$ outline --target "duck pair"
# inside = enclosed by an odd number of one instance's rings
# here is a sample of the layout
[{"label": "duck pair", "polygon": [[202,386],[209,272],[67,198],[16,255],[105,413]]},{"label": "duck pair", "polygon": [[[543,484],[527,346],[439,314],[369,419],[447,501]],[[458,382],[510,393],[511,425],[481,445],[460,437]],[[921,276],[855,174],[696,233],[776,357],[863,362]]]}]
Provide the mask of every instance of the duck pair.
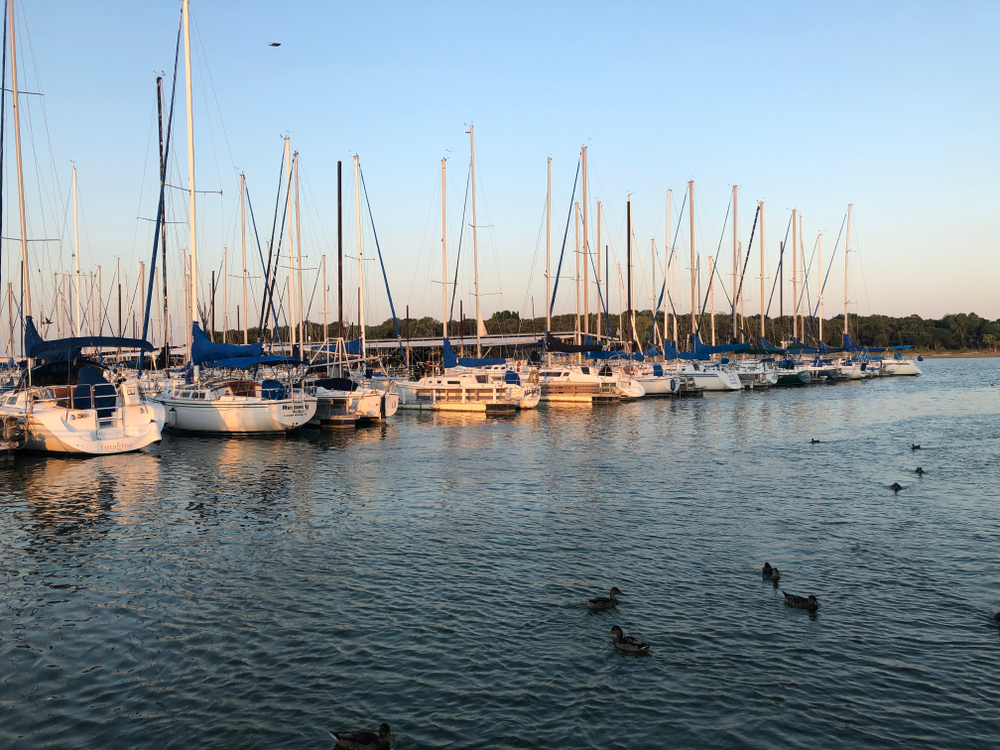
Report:
[{"label": "duck pair", "polygon": [[[804,597],[786,593],[782,589],[782,593],[786,604],[795,608],[801,608],[813,612],[819,609],[819,605],[818,601],[814,595]],[[775,567],[773,567],[767,561],[762,569],[762,579],[777,582],[780,578],[780,571]]]},{"label": "duck pair", "polygon": [[[649,644],[644,643],[631,636],[625,636],[621,628],[616,625],[607,633],[614,636],[613,645],[621,651],[632,653],[644,654],[648,652]],[[603,611],[617,607],[617,596],[624,596],[618,587],[611,587],[608,597],[597,597],[588,600],[587,605],[590,611]]]}]

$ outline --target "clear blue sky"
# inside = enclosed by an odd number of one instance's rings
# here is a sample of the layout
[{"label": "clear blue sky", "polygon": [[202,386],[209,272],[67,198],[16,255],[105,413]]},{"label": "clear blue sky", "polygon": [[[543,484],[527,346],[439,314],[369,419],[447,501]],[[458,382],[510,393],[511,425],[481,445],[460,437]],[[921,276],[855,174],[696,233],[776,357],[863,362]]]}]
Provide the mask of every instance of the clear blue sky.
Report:
[{"label": "clear blue sky", "polygon": [[[648,266],[650,237],[663,252],[666,190],[673,187],[677,208],[688,179],[696,182],[696,250],[705,256],[717,248],[733,182],[741,186],[740,236],[747,243],[756,199],[765,200],[768,263],[773,265],[792,207],[804,214],[807,253],[822,229],[828,259],[850,201],[856,210],[851,312],[936,315],[964,310],[1000,318],[997,172],[999,4],[995,3],[665,3],[372,4],[230,2],[194,0],[198,189],[224,189],[224,198],[204,198],[204,268],[217,267],[222,243],[234,243],[235,170],[245,169],[262,236],[269,236],[283,133],[290,134],[305,176],[303,243],[310,268],[321,253],[335,254],[335,161],[343,159],[347,189],[353,152],[360,154],[397,309],[440,317],[440,157],[449,156],[449,246],[455,249],[468,160],[467,122],[475,121],[480,211],[484,317],[501,307],[542,315],[544,292],[539,240],[547,156],[554,158],[553,243],[560,244],[579,146],[590,145],[592,201],[604,200],[619,258],[623,261],[625,199],[633,193],[636,238]],[[37,115],[31,126],[43,180],[58,197],[57,225],[68,194],[71,159],[79,169],[85,233],[81,255],[85,266],[113,267],[117,255],[133,280],[137,259],[148,259],[151,228],[135,217],[155,215],[154,73],[171,68],[180,4],[174,0],[82,4],[54,0],[24,7],[31,45],[22,35],[22,88],[44,87],[50,153]],[[843,310],[842,244],[827,288],[826,316]],[[4,236],[17,236],[11,162],[5,174]],[[178,181],[187,182],[182,98],[177,121]],[[749,266],[747,313],[759,310],[757,250]],[[369,321],[388,316],[383,293],[374,290]],[[36,211],[30,232],[72,236],[72,224],[41,229]],[[186,244],[184,228],[173,224],[170,245]],[[354,255],[353,216],[345,230],[345,244]],[[461,292],[468,308],[468,268],[463,268]],[[60,264],[48,242],[48,272]],[[16,245],[5,243],[5,275]],[[557,307],[568,311],[573,299],[561,293]],[[729,233],[721,255],[729,263]]]}]

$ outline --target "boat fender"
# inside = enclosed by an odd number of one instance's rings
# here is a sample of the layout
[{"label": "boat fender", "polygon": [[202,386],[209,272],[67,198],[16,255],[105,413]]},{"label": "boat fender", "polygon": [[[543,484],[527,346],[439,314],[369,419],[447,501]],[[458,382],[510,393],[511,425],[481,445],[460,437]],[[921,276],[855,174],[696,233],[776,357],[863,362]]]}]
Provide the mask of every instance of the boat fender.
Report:
[{"label": "boat fender", "polygon": [[678,385],[676,379],[671,378],[669,386],[671,392],[676,392],[679,390]]},{"label": "boat fender", "polygon": [[168,413],[167,418],[167,422],[168,426],[172,428],[176,427],[177,421],[177,412],[175,408],[171,408]]}]

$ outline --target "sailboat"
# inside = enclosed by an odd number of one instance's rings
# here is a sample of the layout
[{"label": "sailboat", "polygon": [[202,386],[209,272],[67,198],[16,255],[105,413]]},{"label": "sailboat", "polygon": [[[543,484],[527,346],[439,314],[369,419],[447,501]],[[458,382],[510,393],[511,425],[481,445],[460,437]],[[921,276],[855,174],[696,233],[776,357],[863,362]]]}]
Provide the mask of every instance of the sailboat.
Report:
[{"label": "sailboat", "polygon": [[404,409],[481,412],[490,415],[508,414],[520,409],[535,408],[541,392],[536,382],[522,383],[518,373],[508,368],[505,358],[482,358],[482,336],[485,330],[479,305],[478,272],[478,249],[476,219],[474,126],[470,125],[470,179],[472,187],[473,231],[477,333],[477,358],[459,358],[455,356],[448,338],[446,223],[446,159],[441,160],[442,176],[442,370],[440,374],[427,375],[416,381],[403,381],[396,384],[399,394],[399,406]]},{"label": "sailboat", "polygon": [[[190,360],[193,373],[192,382],[166,381],[156,399],[166,410],[168,427],[187,432],[226,434],[260,434],[284,432],[304,425],[315,415],[317,400],[302,385],[294,386],[290,368],[299,361],[281,356],[263,356],[261,343],[241,345],[216,344],[201,330],[198,307],[196,205],[192,98],[189,0],[183,0],[182,10],[186,83],[191,261],[191,335]],[[222,375],[249,371],[262,374],[262,379]],[[214,377],[201,377],[202,365],[214,368],[219,374]],[[286,377],[284,383],[279,379],[282,369]]]},{"label": "sailboat", "polygon": [[7,5],[18,190],[24,309],[23,351],[27,361],[18,386],[5,394],[0,402],[0,414],[8,437],[15,425],[16,441],[28,449],[54,453],[102,455],[134,451],[160,441],[164,415],[162,408],[148,402],[136,379],[115,374],[103,365],[82,355],[83,349],[105,348],[153,350],[147,341],[117,337],[89,336],[76,336],[46,342],[37,330],[32,315],[26,212],[22,163],[14,13],[13,0],[8,0]]}]

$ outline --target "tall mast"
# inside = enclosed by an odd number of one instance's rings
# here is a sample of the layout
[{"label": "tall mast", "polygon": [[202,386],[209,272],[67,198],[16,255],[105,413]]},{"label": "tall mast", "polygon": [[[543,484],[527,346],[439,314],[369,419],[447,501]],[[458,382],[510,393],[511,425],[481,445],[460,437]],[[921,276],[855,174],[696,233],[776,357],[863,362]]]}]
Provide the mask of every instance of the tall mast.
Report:
[{"label": "tall mast", "polygon": [[733,263],[732,303],[733,307],[732,318],[731,342],[735,343],[737,334],[737,319],[736,312],[738,304],[737,298],[739,291],[738,283],[739,263],[738,230],[738,186],[734,184],[732,189],[733,217],[732,231]]},{"label": "tall mast", "polygon": [[246,197],[245,178],[245,174],[241,172],[240,178],[241,202],[241,232],[242,254],[242,287],[243,321],[243,344],[248,344],[248,332],[247,281],[246,252],[245,198]]},{"label": "tall mast", "polygon": [[289,281],[288,286],[289,312],[288,318],[289,328],[289,340],[293,352],[296,342],[296,286],[294,280],[294,261],[295,257],[293,239],[293,216],[292,191],[294,175],[294,165],[290,152],[290,139],[287,135],[284,139],[285,160],[288,165],[288,169],[286,185],[286,193],[285,220],[288,237]]},{"label": "tall mast", "polygon": [[344,338],[343,321],[343,242],[342,227],[343,223],[342,208],[342,162],[338,160],[337,165],[337,232],[338,254],[338,338]]},{"label": "tall mast", "polygon": [[295,206],[296,228],[296,261],[298,312],[298,337],[300,348],[305,345],[305,305],[302,276],[301,235],[301,220],[299,196],[299,186],[300,182],[299,171],[299,155],[296,151],[294,156],[295,176]]},{"label": "tall mast", "polygon": [[77,173],[75,165],[72,171],[74,219],[74,256],[75,278],[75,292],[76,296],[75,313],[75,333],[77,337],[81,336],[80,281],[79,250],[78,215],[77,186]]},{"label": "tall mast", "polygon": [[691,315],[690,328],[691,346],[693,352],[693,346],[695,330],[695,271],[694,212],[693,189],[693,180],[688,182],[689,190],[689,223],[690,235],[691,273]]},{"label": "tall mast", "polygon": [[759,205],[760,239],[760,294],[761,316],[761,338],[765,338],[765,307],[764,296],[765,292],[764,237],[764,202],[760,200]]},{"label": "tall mast", "polygon": [[358,310],[361,344],[361,356],[365,357],[365,346],[366,342],[364,314],[363,258],[361,225],[359,163],[359,156],[354,153],[354,168],[356,203],[356,219],[358,262]]},{"label": "tall mast", "polygon": [[631,225],[631,194],[629,194],[627,200],[626,231],[627,290],[626,288],[627,300],[626,313],[628,316],[628,325],[621,325],[622,328],[628,341],[628,347],[627,351],[632,351],[632,344],[633,334],[631,328],[633,318],[631,313],[632,303],[632,270],[631,247],[632,232]]},{"label": "tall mast", "polygon": [[324,320],[323,333],[324,344],[327,348],[327,356],[329,353],[328,348],[329,332],[327,303],[328,291],[326,271],[326,255],[322,255],[322,272],[323,294],[323,322]]},{"label": "tall mast", "polygon": [[442,267],[443,271],[442,276],[442,324],[443,338],[447,338],[448,332],[447,291],[447,279],[448,275],[447,271],[446,248],[446,158],[441,158],[442,202]]},{"label": "tall mast", "polygon": [[478,254],[477,227],[476,200],[475,163],[474,154],[474,125],[470,123],[470,128],[468,132],[470,136],[470,176],[472,189],[471,193],[472,199],[474,258],[475,283],[477,345],[477,357],[482,357],[481,336],[482,319],[480,308],[479,285]]},{"label": "tall mast", "polygon": [[[11,72],[11,83],[12,101],[14,110],[15,150],[18,184],[19,213],[20,221],[20,238],[22,261],[22,286],[24,298],[24,314],[25,320],[32,315],[29,279],[29,266],[27,254],[27,237],[21,147],[20,136],[20,109],[17,78],[17,64],[15,38],[14,5],[12,0],[8,0],[8,34],[10,42]],[[29,370],[29,382],[33,359],[29,358],[28,362]]]},{"label": "tall mast", "polygon": [[670,313],[670,306],[669,279],[671,251],[671,208],[672,192],[669,188],[667,192],[666,217],[666,235],[664,265],[664,274],[663,278],[665,291],[664,318],[664,324],[663,337],[664,343],[668,338],[668,317]]},{"label": "tall mast", "polygon": [[844,246],[844,334],[847,335],[847,272],[848,262],[850,258],[851,246],[851,204],[847,203],[847,241]]},{"label": "tall mast", "polygon": [[798,255],[797,210],[793,209],[792,220],[792,232],[793,246],[792,250],[793,262],[793,272],[792,276],[793,286],[793,323],[792,330],[794,339],[798,339],[799,335],[798,326]]},{"label": "tall mast", "polygon": [[[190,15],[189,0],[183,0],[183,7],[185,56],[185,74],[187,117],[189,196],[190,254],[190,278],[191,316],[192,324],[199,321],[197,288],[196,209],[193,108],[191,52],[189,20]],[[191,344],[189,343],[188,359],[191,360]]]},{"label": "tall mast", "polygon": [[587,174],[587,146],[582,146],[582,199],[583,205],[582,210],[583,232],[583,307],[584,313],[583,332],[589,335],[589,268],[588,223]]},{"label": "tall mast", "polygon": [[[546,205],[546,335],[551,331],[551,311],[552,307],[551,290],[551,176],[551,156],[547,160],[547,182]],[[548,353],[548,363],[551,367],[551,350]]]},{"label": "tall mast", "polygon": [[[169,368],[169,328],[167,275],[166,262],[166,234],[165,205],[162,205],[160,218],[161,230],[161,240],[160,244],[161,266],[160,271],[162,276],[163,302],[162,322],[164,335],[163,342],[163,369]],[[162,112],[164,99],[162,89],[162,77],[157,76],[157,86],[160,179],[161,183],[161,192],[164,188],[165,178],[165,162]],[[93,330],[93,315],[91,315],[91,330]]]}]

